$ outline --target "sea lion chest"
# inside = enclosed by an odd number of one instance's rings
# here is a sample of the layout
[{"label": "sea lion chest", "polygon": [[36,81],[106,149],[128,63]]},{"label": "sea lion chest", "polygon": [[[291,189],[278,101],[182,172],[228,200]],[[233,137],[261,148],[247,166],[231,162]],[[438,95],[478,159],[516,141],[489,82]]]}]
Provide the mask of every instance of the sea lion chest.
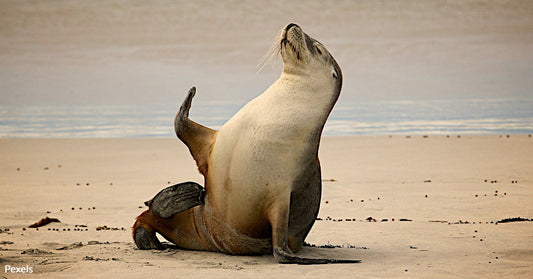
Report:
[{"label": "sea lion chest", "polygon": [[[245,226],[252,222],[256,222],[262,212],[263,207],[273,199],[282,195],[290,196],[291,181],[305,171],[308,162],[317,158],[320,132],[327,116],[322,110],[318,100],[298,84],[280,79],[262,94],[250,102],[244,107],[220,129],[210,156],[209,170],[206,178],[208,205],[216,208],[215,213],[223,215],[217,217],[232,223]],[[239,207],[239,210],[231,210],[231,207]]]},{"label": "sea lion chest", "polygon": [[[263,171],[268,172],[282,169],[289,172],[291,165],[300,166],[300,161],[315,155],[317,151],[308,152],[318,147],[319,135],[325,120],[320,104],[316,104],[315,96],[308,92],[297,83],[278,80],[260,96],[250,102],[221,128],[214,146],[212,157],[221,161],[214,161],[213,164],[223,162],[228,166],[236,167],[234,164],[245,163],[248,167],[242,168],[249,170],[251,174]],[[250,170],[250,167],[258,167],[254,170]]]}]

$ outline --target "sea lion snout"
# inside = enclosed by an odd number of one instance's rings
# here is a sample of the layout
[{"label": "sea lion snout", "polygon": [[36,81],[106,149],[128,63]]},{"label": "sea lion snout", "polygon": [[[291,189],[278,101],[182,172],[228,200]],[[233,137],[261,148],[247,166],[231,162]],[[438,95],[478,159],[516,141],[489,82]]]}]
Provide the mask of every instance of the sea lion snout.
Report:
[{"label": "sea lion snout", "polygon": [[296,27],[300,28],[297,24],[293,23],[288,24],[285,28],[286,31],[287,29],[287,31],[291,29],[292,27]]}]

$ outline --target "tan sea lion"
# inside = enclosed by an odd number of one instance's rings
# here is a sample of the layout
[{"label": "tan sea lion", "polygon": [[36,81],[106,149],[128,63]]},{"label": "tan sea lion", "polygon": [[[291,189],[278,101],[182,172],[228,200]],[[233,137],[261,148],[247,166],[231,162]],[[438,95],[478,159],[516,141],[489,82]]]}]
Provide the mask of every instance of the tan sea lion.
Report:
[{"label": "tan sea lion", "polygon": [[192,99],[196,91],[193,86],[175,117],[175,130],[177,135],[188,147],[205,181],[205,191],[197,183],[187,182],[166,188],[147,203],[150,208],[139,216],[133,228],[135,244],[141,249],[162,249],[163,245],[157,240],[156,232],[180,247],[188,249],[218,251],[230,254],[259,254],[272,253],[280,263],[314,264],[333,263],[354,263],[360,260],[321,259],[300,257],[294,254],[302,248],[306,237],[314,223],[319,210],[321,194],[321,175],[318,151],[323,127],[341,91],[342,81],[341,70],[334,58],[321,43],[304,33],[297,24],[288,24],[282,31],[277,46],[284,62],[282,75],[265,92],[247,104],[217,132],[192,121],[188,117]]}]

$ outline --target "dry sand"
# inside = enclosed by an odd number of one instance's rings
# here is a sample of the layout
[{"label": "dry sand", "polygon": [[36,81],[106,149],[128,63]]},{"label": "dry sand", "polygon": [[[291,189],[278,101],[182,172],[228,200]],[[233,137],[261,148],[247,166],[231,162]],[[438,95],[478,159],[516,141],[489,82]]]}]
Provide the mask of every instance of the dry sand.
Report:
[{"label": "dry sand", "polygon": [[[167,185],[190,180],[203,182],[185,146],[176,139],[98,139],[46,140],[0,139],[0,191],[0,261],[2,266],[31,267],[33,274],[13,274],[0,271],[0,275],[9,278],[84,278],[88,277],[213,278],[340,278],[527,278],[533,275],[533,222],[494,223],[500,220],[514,217],[533,218],[533,139],[525,135],[513,135],[508,138],[504,136],[477,136],[381,137],[332,137],[323,139],[320,152],[324,181],[323,194],[319,218],[306,241],[317,246],[334,245],[338,248],[306,247],[301,253],[310,256],[361,259],[361,264],[304,266],[278,264],[271,255],[259,256],[233,256],[217,253],[178,250],[150,251],[137,250],[132,242],[130,228],[136,216],[145,209],[142,203]],[[38,229],[26,228],[46,216],[59,219],[62,223],[52,223]],[[100,226],[106,226],[117,230],[96,230]]]}]

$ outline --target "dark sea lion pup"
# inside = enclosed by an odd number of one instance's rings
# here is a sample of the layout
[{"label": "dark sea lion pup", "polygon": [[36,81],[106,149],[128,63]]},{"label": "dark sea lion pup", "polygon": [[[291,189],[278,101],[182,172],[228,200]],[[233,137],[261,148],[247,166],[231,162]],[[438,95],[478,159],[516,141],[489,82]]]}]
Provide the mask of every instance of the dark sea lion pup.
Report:
[{"label": "dark sea lion pup", "polygon": [[321,196],[321,175],[318,152],[323,127],[340,93],[342,82],[341,70],[333,57],[321,43],[305,34],[297,24],[289,24],[282,31],[276,46],[284,62],[282,75],[265,92],[247,104],[218,131],[207,128],[190,120],[188,114],[196,88],[190,90],[175,118],[175,130],[178,137],[187,145],[205,181],[205,190],[196,183],[188,182],[172,186],[163,190],[147,203],[150,208],[138,217],[133,229],[135,243],[141,249],[164,249],[156,237],[156,232],[178,246],[186,249],[216,251],[239,255],[272,253],[280,263],[315,264],[338,263],[356,263],[360,260],[306,258],[293,254],[302,248],[305,240],[318,214]]}]

